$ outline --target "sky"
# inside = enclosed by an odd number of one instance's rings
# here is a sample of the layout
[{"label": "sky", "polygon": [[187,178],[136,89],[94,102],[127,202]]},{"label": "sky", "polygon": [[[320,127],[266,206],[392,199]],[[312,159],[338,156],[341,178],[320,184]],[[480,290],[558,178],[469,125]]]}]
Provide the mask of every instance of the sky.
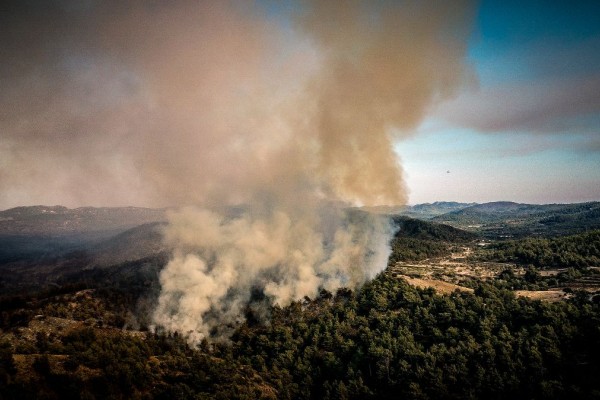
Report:
[{"label": "sky", "polygon": [[475,71],[474,82],[457,97],[437,106],[410,137],[396,143],[396,150],[404,166],[409,194],[409,202],[413,204],[443,200],[478,202],[501,200],[536,203],[596,201],[600,199],[600,3],[591,1],[562,2],[558,1],[484,1],[479,4],[475,27],[469,40],[468,59]]},{"label": "sky", "polygon": [[600,3],[596,1],[460,1],[446,7],[437,2],[291,1],[224,2],[194,1],[155,2],[7,0],[0,5],[0,154],[0,210],[20,205],[113,206],[169,206],[195,204],[236,204],[258,200],[265,205],[317,198],[357,205],[416,203],[443,201],[482,202],[501,200],[534,203],[600,201]]}]

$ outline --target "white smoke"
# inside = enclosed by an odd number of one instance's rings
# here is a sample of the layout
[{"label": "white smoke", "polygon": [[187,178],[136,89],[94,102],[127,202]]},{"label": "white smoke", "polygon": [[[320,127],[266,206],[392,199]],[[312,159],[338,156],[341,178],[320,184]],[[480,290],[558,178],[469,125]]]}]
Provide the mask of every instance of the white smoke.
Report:
[{"label": "white smoke", "polygon": [[341,287],[356,287],[384,268],[389,254],[388,240],[391,228],[386,218],[355,211],[344,211],[334,208],[328,209],[326,217],[296,219],[293,214],[277,210],[266,216],[254,217],[249,213],[226,217],[216,212],[195,208],[187,208],[170,214],[170,223],[165,232],[167,242],[178,250],[161,274],[162,290],[154,317],[156,323],[168,330],[182,332],[192,344],[216,332],[220,336],[228,334],[227,327],[239,321],[245,309],[251,302],[253,293],[263,293],[272,304],[288,305],[292,300],[316,296],[322,288],[331,291]]},{"label": "white smoke", "polygon": [[[417,126],[431,104],[451,94],[467,76],[463,60],[470,8],[466,4],[424,5],[418,2],[377,3],[355,0],[302,2],[302,14],[296,18],[287,45],[300,48],[283,52],[307,66],[277,72],[270,64],[271,75],[227,75],[214,100],[204,99],[209,105],[223,99],[227,108],[208,118],[217,131],[206,134],[209,152],[198,149],[208,162],[197,163],[188,149],[183,153],[194,168],[192,174],[177,180],[177,196],[185,196],[180,187],[186,182],[198,206],[171,213],[165,237],[175,254],[160,275],[162,289],[153,318],[157,326],[184,334],[192,344],[206,337],[227,337],[249,307],[259,310],[264,303],[286,305],[294,300],[317,295],[321,289],[356,288],[387,266],[391,228],[386,218],[349,210],[352,205],[402,205],[406,199],[402,171],[392,147],[391,126],[404,133]],[[266,51],[275,43],[260,30],[247,38],[249,48],[256,49],[251,65],[255,74],[265,62],[277,64],[282,57]],[[268,94],[275,81],[283,88]],[[237,47],[245,41],[238,37],[232,41]],[[227,27],[233,21],[226,18],[221,23]],[[190,178],[200,174],[197,184]]]}]

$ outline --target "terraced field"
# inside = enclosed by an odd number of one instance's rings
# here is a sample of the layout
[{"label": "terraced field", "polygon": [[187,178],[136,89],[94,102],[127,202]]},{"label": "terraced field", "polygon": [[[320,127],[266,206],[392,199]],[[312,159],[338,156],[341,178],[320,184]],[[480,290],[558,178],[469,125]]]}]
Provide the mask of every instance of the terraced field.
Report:
[{"label": "terraced field", "polygon": [[[441,257],[412,262],[397,262],[388,268],[387,273],[395,277],[404,279],[411,285],[422,288],[431,287],[441,294],[450,294],[456,290],[472,292],[477,281],[499,279],[499,275],[504,271],[510,270],[516,276],[523,276],[526,272],[524,267],[513,263],[487,262],[477,261],[473,254],[477,251],[476,247],[463,246],[458,252],[453,253],[448,257]],[[600,274],[580,277],[544,290],[514,290],[515,295],[550,302],[559,301],[569,298],[573,290],[582,290],[590,292],[600,291]],[[553,277],[565,272],[569,269],[552,269],[539,271],[541,277]]]},{"label": "terraced field", "polygon": [[433,258],[414,262],[398,262],[389,268],[388,272],[395,276],[406,276],[416,278],[436,279],[442,281],[460,285],[473,280],[490,279],[496,278],[501,272],[507,269],[511,269],[517,275],[525,274],[523,268],[509,263],[480,262],[472,260],[470,256],[473,254],[473,248],[464,246],[460,248],[461,252],[454,252],[448,257]]}]

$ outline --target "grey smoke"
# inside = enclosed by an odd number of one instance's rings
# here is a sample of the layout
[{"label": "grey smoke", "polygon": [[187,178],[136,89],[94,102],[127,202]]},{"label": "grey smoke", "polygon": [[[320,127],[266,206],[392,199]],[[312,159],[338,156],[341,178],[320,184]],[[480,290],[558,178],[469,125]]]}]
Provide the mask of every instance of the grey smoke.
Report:
[{"label": "grey smoke", "polygon": [[[385,266],[389,252],[388,242],[391,228],[386,218],[363,213],[335,210],[335,230],[329,233],[323,231],[323,220],[298,219],[291,213],[278,210],[269,215],[255,218],[248,212],[231,219],[205,209],[187,208],[171,214],[166,236],[168,243],[177,249],[172,259],[161,274],[162,291],[154,317],[155,323],[167,329],[184,333],[192,343],[207,337],[216,326],[223,327],[238,322],[246,306],[250,303],[252,292],[258,290],[274,303],[285,305],[296,299],[315,296],[321,288],[332,291],[341,287],[355,287],[372,277]],[[328,218],[327,228],[331,228],[332,219]]]},{"label": "grey smoke", "polygon": [[218,323],[238,321],[254,290],[262,291],[269,301],[284,305],[303,296],[315,296],[321,288],[356,287],[386,266],[390,228],[383,219],[345,212],[347,206],[398,205],[407,200],[401,169],[392,147],[395,135],[409,135],[435,103],[455,94],[471,73],[464,61],[473,8],[468,2],[298,1],[287,15],[273,16],[260,3],[193,1],[151,2],[89,1],[7,1],[0,16],[0,86],[0,204],[6,206],[39,203],[91,205],[190,206],[172,213],[164,238],[176,250],[161,276],[162,289],[154,323],[185,333],[192,343],[207,335]]}]

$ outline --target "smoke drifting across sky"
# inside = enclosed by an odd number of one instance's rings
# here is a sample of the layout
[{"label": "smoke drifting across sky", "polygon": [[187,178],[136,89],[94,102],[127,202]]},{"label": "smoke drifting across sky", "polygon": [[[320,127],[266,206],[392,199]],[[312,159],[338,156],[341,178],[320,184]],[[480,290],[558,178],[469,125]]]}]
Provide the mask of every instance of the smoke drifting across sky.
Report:
[{"label": "smoke drifting across sky", "polygon": [[367,204],[393,204],[405,201],[401,172],[391,147],[388,127],[410,132],[433,102],[451,94],[466,76],[463,60],[472,10],[464,4],[347,1],[299,2],[289,15],[273,15],[257,4],[238,2],[174,1],[10,1],[2,3],[0,43],[1,58],[0,71],[0,205],[4,207],[29,204],[174,206],[183,204],[245,202],[257,194],[294,197],[307,191],[327,197]]},{"label": "smoke drifting across sky", "polygon": [[[473,10],[468,2],[310,1],[292,3],[288,13],[268,13],[268,3],[189,1],[139,1],[32,1],[3,3],[0,76],[0,204],[5,206],[38,203],[102,205],[195,206],[173,213],[165,236],[176,252],[161,276],[162,291],[155,317],[157,324],[188,333],[192,342],[208,334],[215,324],[210,321],[233,322],[257,290],[280,304],[318,292],[319,288],[353,287],[386,266],[388,226],[380,219],[343,211],[340,205],[402,204],[407,200],[400,167],[393,150],[391,133],[409,134],[433,104],[452,95],[470,75],[464,59]],[[242,204],[236,211],[229,207]]]}]

